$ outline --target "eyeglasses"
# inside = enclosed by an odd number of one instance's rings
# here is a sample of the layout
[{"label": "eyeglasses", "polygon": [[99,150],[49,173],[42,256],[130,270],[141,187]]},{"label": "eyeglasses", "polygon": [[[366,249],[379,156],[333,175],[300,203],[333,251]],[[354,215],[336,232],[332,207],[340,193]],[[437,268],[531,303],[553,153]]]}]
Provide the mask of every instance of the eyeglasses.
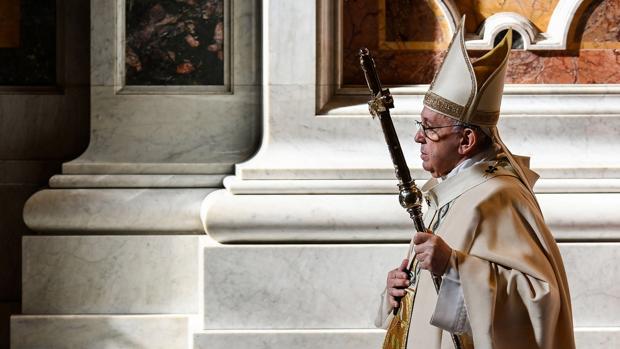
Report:
[{"label": "eyeglasses", "polygon": [[421,122],[416,120],[415,122],[419,133],[421,130],[425,137],[432,141],[436,141],[435,142],[440,140],[440,136],[435,130],[437,129],[451,127],[465,126],[466,125],[458,124],[448,125],[442,126],[438,126],[430,127],[426,126]]}]

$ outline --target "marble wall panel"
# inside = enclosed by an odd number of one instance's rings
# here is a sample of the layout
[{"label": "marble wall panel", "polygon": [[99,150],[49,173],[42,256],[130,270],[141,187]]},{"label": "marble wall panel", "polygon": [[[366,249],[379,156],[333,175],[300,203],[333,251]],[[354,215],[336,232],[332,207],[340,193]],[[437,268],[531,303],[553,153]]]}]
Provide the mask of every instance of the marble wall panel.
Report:
[{"label": "marble wall panel", "polygon": [[[416,2],[418,8],[402,5],[387,6],[386,9],[398,7],[398,15],[390,15],[391,11],[383,11],[385,0],[344,1],[343,12],[342,53],[342,85],[365,85],[357,58],[357,50],[361,47],[368,47],[375,58],[383,84],[396,85],[427,84],[431,82],[449,40],[449,30],[442,17],[423,16],[430,12],[429,1]],[[588,2],[578,13],[569,33],[567,50],[561,51],[534,51],[512,50],[506,82],[514,84],[620,84],[620,25],[620,2],[612,0]],[[462,0],[455,3],[462,13],[468,14],[466,26],[469,33],[475,32],[485,18],[500,11],[509,11],[521,14],[532,21],[544,33],[550,17],[559,0],[535,1],[518,0],[510,1],[484,1]],[[382,45],[382,35],[385,31],[395,40],[389,45]],[[418,40],[427,40],[434,37],[435,46],[420,45]],[[470,55],[477,56],[485,52],[471,51]],[[407,17],[417,19],[407,21]],[[443,39],[447,34],[448,40]]]},{"label": "marble wall panel", "polygon": [[198,313],[198,250],[199,238],[190,236],[82,236],[68,237],[32,236],[23,238],[23,293],[22,298],[24,314],[57,314],[172,313]]},{"label": "marble wall panel", "polygon": [[[93,119],[89,148],[74,164],[86,162],[155,163],[173,163],[181,169],[184,163],[195,164],[210,163],[215,169],[214,173],[232,173],[233,164],[248,158],[254,153],[260,139],[260,120],[256,111],[259,106],[255,86],[237,86],[234,95],[215,96],[211,95],[190,96],[180,95],[118,95],[108,88],[93,87]],[[162,173],[161,169],[154,168],[155,173]]]},{"label": "marble wall panel", "polygon": [[603,327],[604,328],[582,328],[584,329],[577,328],[575,332],[575,336],[576,348],[581,349],[607,349],[620,347],[620,328],[616,327],[607,328]]},{"label": "marble wall panel", "polygon": [[188,340],[189,323],[186,316],[165,316],[159,315],[109,316],[99,315],[97,316],[16,316],[11,319],[11,349],[33,349],[37,348],[56,349],[81,348],[98,349],[120,348],[127,349],[187,349],[189,345]]},{"label": "marble wall panel", "polygon": [[385,278],[385,271],[393,269],[407,251],[407,245],[266,245],[262,246],[218,246],[205,248],[205,296],[204,306],[205,316],[204,329],[269,329],[374,328],[374,318]]},{"label": "marble wall panel", "polygon": [[[218,246],[205,248],[205,330],[309,329],[341,329],[350,328],[373,329],[380,293],[384,286],[386,272],[394,268],[408,249],[406,244],[377,245],[275,245],[253,246]],[[572,302],[574,322],[575,327],[620,327],[620,287],[617,282],[620,277],[620,269],[610,262],[620,259],[620,243],[561,243],[560,247],[567,273]]]},{"label": "marble wall panel", "polygon": [[23,214],[26,224],[34,231],[58,234],[100,234],[104,233],[109,235],[154,234],[203,234],[199,213],[201,202],[215,188],[195,188],[191,189],[181,188],[174,189],[170,188],[86,189],[47,189],[39,191],[30,198],[25,205]]},{"label": "marble wall panel", "polygon": [[506,83],[547,84],[612,84],[620,82],[620,50],[612,49],[582,49],[577,53],[565,51],[541,53],[528,51],[516,50],[512,51],[506,79]]},{"label": "marble wall panel", "polygon": [[[380,348],[385,336],[384,330],[363,330],[359,329],[339,330],[329,330],[275,330],[255,331],[251,330],[243,331],[203,331],[194,335],[194,344],[196,349],[243,349],[247,348],[266,349],[287,349],[293,347],[299,349],[373,349]],[[620,347],[620,328],[614,327],[610,328],[577,328],[575,333],[576,349],[607,349]]]},{"label": "marble wall panel", "polygon": [[194,335],[194,349],[243,349],[247,348],[258,349],[285,349],[289,348],[306,349],[361,349],[380,348],[383,342],[384,330],[331,330],[301,331],[289,330],[287,331],[240,331],[236,332],[220,331],[208,331]]},{"label": "marble wall panel", "polygon": [[583,9],[578,20],[575,24],[575,28],[572,34],[572,48],[585,48],[616,49],[620,48],[620,26],[618,25],[620,17],[620,2],[611,0],[599,0],[597,1],[590,1],[590,5]]},{"label": "marble wall panel", "polygon": [[577,327],[603,327],[620,326],[620,284],[620,268],[616,263],[620,258],[620,243],[574,243],[574,244],[561,244],[561,251],[564,261],[572,300],[574,324]]},{"label": "marble wall panel", "polygon": [[[271,90],[271,89],[281,87],[285,89],[291,89],[292,94],[300,88],[307,88],[315,83],[316,73],[314,68],[316,64],[315,45],[305,45],[315,42],[316,28],[306,24],[310,18],[316,18],[316,2],[280,1],[270,6],[270,11],[263,13],[263,20],[268,23],[267,28],[262,34],[265,41],[263,50],[268,51],[270,55],[263,62],[264,66],[263,70],[267,72],[264,83],[269,85],[265,89],[264,94],[270,98],[283,97],[292,103],[298,103],[290,98],[289,94]],[[274,103],[270,101],[265,103],[269,105],[268,117],[272,117],[282,106],[280,102]],[[301,113],[294,112],[288,117],[299,117]],[[282,28],[294,28],[294,30],[282,30]]]}]

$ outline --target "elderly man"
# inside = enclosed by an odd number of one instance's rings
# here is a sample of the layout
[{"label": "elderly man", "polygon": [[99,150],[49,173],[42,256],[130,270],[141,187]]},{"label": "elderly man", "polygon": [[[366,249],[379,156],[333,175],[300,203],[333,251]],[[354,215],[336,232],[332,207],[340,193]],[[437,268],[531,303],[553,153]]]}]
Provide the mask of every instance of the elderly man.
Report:
[{"label": "elderly man", "polygon": [[[429,206],[424,220],[430,232],[418,232],[414,235],[409,253],[400,267],[389,272],[376,325],[389,328],[383,348],[454,348],[452,335],[456,334],[462,348],[575,348],[569,293],[562,261],[556,244],[545,223],[532,190],[537,175],[528,168],[527,159],[512,155],[500,138],[497,127],[505,73],[511,42],[511,30],[493,50],[474,62],[469,59],[464,45],[463,20],[451,43],[445,58],[424,100],[424,107],[414,140],[421,145],[422,167],[434,177],[421,188]],[[436,292],[430,273],[442,278],[441,288]],[[393,309],[410,306],[393,316]],[[421,268],[430,272],[419,272]]]}]

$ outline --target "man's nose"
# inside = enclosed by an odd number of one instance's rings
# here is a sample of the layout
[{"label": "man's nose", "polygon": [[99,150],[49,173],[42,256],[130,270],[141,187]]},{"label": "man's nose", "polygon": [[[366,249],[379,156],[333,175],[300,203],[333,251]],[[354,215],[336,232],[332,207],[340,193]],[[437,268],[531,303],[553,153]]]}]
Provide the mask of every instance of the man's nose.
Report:
[{"label": "man's nose", "polygon": [[422,130],[420,129],[418,129],[415,134],[414,139],[415,142],[420,144],[425,143],[426,139],[424,135]]}]

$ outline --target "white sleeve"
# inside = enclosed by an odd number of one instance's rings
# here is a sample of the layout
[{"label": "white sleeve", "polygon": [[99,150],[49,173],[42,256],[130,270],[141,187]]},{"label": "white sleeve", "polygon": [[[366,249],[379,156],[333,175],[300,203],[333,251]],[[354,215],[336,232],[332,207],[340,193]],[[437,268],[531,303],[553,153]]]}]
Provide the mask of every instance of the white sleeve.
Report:
[{"label": "white sleeve", "polygon": [[387,288],[381,293],[381,299],[377,315],[375,319],[375,326],[378,328],[382,328],[386,329],[389,323],[389,319],[392,313],[393,308],[389,302],[387,292]]},{"label": "white sleeve", "polygon": [[441,287],[439,293],[435,309],[430,321],[431,324],[451,333],[459,334],[462,333],[471,333],[469,321],[458,270],[456,266],[456,258],[455,251],[453,251],[448,267],[444,275]]}]

